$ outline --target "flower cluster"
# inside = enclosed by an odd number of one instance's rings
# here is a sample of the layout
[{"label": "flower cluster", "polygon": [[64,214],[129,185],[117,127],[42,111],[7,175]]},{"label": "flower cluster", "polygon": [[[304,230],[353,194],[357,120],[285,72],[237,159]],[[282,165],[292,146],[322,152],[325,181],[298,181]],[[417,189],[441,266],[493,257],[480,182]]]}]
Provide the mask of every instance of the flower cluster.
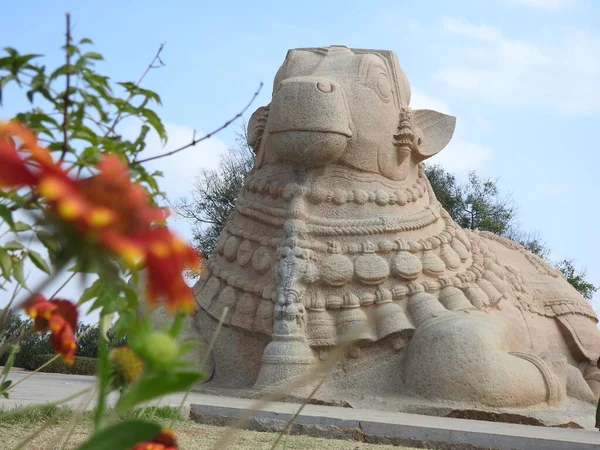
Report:
[{"label": "flower cluster", "polygon": [[163,429],[149,441],[144,442],[136,444],[131,450],[178,450],[177,442],[173,433],[171,429]]},{"label": "flower cluster", "polygon": [[167,213],[164,209],[154,206],[146,190],[130,180],[127,166],[116,155],[103,155],[96,167],[96,174],[85,178],[72,177],[60,162],[54,162],[49,151],[39,146],[36,136],[17,121],[0,124],[0,187],[16,188],[31,186],[48,205],[51,213],[77,230],[79,234],[93,240],[97,244],[119,255],[129,264],[146,266],[148,270],[148,302],[153,305],[160,299],[164,300],[168,310],[192,313],[194,309],[191,289],[185,283],[182,276],[183,269],[193,269],[201,264],[202,256],[170,232],[165,225]]},{"label": "flower cluster", "polygon": [[60,354],[63,360],[69,364],[73,364],[75,353],[77,346],[74,332],[77,326],[78,313],[74,304],[67,300],[60,299],[48,300],[39,294],[34,296],[30,302],[25,305],[25,311],[34,321],[33,330],[44,332],[50,330],[51,334],[50,342],[55,351]]},{"label": "flower cluster", "polygon": [[111,350],[109,357],[115,369],[116,381],[115,379],[117,385],[126,385],[134,383],[142,376],[143,368],[143,362],[129,346],[124,345],[115,348]]}]

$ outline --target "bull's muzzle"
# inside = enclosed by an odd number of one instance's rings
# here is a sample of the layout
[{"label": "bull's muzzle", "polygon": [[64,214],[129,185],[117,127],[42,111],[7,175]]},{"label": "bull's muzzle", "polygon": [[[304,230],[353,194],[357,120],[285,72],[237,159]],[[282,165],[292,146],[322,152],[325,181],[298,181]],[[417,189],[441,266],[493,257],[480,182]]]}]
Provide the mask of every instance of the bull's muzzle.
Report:
[{"label": "bull's muzzle", "polygon": [[349,113],[341,86],[337,82],[319,77],[307,76],[287,79],[280,83],[272,99],[267,127],[269,150],[277,160],[307,166],[315,166],[327,164],[339,158],[344,151],[352,134],[349,123]]}]

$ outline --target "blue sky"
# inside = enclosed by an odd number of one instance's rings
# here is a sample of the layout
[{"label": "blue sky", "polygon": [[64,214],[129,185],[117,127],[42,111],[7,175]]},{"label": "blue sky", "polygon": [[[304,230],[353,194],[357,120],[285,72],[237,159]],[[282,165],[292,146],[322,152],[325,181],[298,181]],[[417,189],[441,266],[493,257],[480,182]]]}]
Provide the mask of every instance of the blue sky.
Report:
[{"label": "blue sky", "polygon": [[[512,194],[519,207],[520,221],[524,229],[537,230],[552,250],[552,259],[574,258],[579,266],[586,267],[591,281],[600,285],[598,183],[600,124],[600,4],[591,0],[382,1],[376,2],[325,1],[285,2],[281,1],[229,2],[106,0],[101,2],[28,0],[26,7],[14,2],[3,9],[0,44],[26,52],[45,53],[49,66],[63,60],[59,50],[64,38],[64,12],[71,12],[75,38],[91,37],[106,60],[97,69],[117,81],[137,80],[162,42],[167,42],[162,57],[167,66],[150,72],[143,85],[160,93],[164,105],[157,110],[169,128],[169,148],[188,142],[194,128],[200,132],[218,127],[245,104],[261,81],[266,83],[254,107],[269,103],[273,76],[289,48],[338,44],[356,47],[394,50],[413,87],[412,106],[435,109],[457,116],[457,131],[451,144],[432,160],[463,176],[471,168],[483,175],[499,179],[501,191]],[[227,145],[234,145],[235,125],[206,144],[154,165],[166,171],[162,186],[174,199],[187,194],[200,167],[214,168]],[[0,117],[10,117],[25,106],[23,95],[10,91],[0,112]],[[180,220],[174,223],[180,232],[189,236],[189,227]],[[151,141],[149,153],[161,151],[157,138]]]}]

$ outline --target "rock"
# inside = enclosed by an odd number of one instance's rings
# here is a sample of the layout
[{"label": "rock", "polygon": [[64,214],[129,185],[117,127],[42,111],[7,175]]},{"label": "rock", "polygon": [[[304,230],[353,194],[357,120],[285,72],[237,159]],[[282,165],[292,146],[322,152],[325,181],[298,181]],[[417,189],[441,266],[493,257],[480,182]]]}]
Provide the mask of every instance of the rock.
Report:
[{"label": "rock", "polygon": [[[213,351],[214,374],[209,385],[271,390],[294,380],[290,393],[309,389],[320,379],[319,365],[338,357],[319,391],[341,401],[358,394],[375,405],[401,398],[451,410],[501,412],[503,407],[542,412],[572,400],[588,407],[600,396],[600,370],[595,366],[600,354],[600,330],[596,327],[597,317],[586,301],[544,262],[510,240],[488,233],[462,230],[440,206],[426,178],[422,162],[444,149],[453,135],[456,118],[435,111],[410,109],[411,88],[394,52],[335,47],[291,49],[275,77],[270,105],[258,109],[249,120],[248,143],[256,154],[255,167],[219,239],[218,250],[209,257],[207,276],[195,288],[199,309],[193,328],[207,342],[224,307],[230,311]],[[568,412],[560,423],[570,423]],[[345,342],[352,335],[357,342]]]}]

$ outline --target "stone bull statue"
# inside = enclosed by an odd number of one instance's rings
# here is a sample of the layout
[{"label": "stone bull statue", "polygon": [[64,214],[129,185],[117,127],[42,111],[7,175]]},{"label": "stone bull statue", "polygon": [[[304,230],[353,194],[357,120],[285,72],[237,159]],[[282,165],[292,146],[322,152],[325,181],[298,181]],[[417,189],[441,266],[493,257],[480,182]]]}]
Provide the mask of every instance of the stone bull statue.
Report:
[{"label": "stone bull statue", "polygon": [[248,125],[248,141],[257,159],[199,283],[194,287],[199,308],[192,325],[208,341],[226,307],[224,326],[213,350],[210,385],[229,388],[272,388],[314,368],[334,347],[348,339],[356,340],[327,378],[319,393],[323,397],[342,399],[387,399],[388,409],[393,398],[429,405],[456,405],[485,411],[507,409],[564,410],[568,404],[590,409],[600,394],[600,371],[595,367],[600,353],[600,335],[595,314],[586,301],[556,270],[515,242],[490,233],[462,230],[439,204],[424,173],[422,162],[442,150],[451,139],[456,118],[429,110],[411,110],[409,84],[393,52],[336,47],[291,49],[274,80],[272,102],[253,113]]}]

